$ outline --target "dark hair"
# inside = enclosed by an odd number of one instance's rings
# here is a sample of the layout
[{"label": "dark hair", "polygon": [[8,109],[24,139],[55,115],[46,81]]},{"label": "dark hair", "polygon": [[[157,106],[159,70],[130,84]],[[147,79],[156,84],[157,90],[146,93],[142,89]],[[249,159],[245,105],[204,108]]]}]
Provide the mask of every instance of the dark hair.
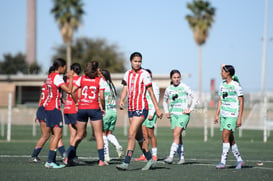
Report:
[{"label": "dark hair", "polygon": [[90,78],[93,79],[98,76],[98,71],[99,63],[96,61],[90,61],[92,62],[88,62],[86,65],[85,71],[85,75]]},{"label": "dark hair", "polygon": [[[178,73],[180,76],[181,78],[181,74],[179,70],[175,69],[173,69],[172,71],[171,69],[170,76],[170,80],[172,78],[173,74]],[[170,84],[172,85],[173,83],[171,80]]]},{"label": "dark hair", "polygon": [[235,70],[233,66],[231,65],[226,65],[224,66],[223,67],[223,68],[225,72],[229,72],[229,73],[231,77],[235,74]]},{"label": "dark hair", "polygon": [[152,78],[152,73],[150,69],[145,69],[151,76]]},{"label": "dark hair", "polygon": [[74,63],[72,64],[70,69],[74,71],[75,73],[79,75],[81,72],[81,65],[78,63]]},{"label": "dark hair", "polygon": [[53,72],[55,71],[55,67],[54,66],[50,66],[48,71],[48,75]]},{"label": "dark hair", "polygon": [[117,94],[114,84],[112,83],[111,76],[109,71],[105,69],[101,70],[101,72],[105,80],[108,84],[110,87],[112,93],[115,98],[117,96]]},{"label": "dark hair", "polygon": [[64,67],[66,65],[66,61],[64,59],[60,58],[56,58],[55,60],[54,58],[53,64],[53,68],[54,66],[55,70],[58,70],[59,67]]},{"label": "dark hair", "polygon": [[135,52],[130,55],[130,60],[131,62],[133,58],[136,57],[140,57],[142,60],[142,56],[141,53],[137,52]]}]

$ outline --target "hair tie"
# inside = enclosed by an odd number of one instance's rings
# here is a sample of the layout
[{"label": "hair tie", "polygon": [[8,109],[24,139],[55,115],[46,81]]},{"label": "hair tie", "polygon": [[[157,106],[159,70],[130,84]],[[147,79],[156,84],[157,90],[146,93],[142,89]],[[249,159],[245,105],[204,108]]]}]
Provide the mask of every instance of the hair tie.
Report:
[{"label": "hair tie", "polygon": [[235,73],[232,77],[233,80],[239,83],[239,79],[237,75]]}]

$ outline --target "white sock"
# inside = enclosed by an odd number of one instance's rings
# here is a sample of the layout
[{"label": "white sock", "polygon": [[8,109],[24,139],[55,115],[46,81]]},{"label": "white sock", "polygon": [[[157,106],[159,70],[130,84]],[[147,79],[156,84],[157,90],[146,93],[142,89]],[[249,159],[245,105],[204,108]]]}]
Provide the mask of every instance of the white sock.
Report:
[{"label": "white sock", "polygon": [[227,161],[228,154],[230,147],[230,143],[223,143],[222,153],[221,160],[221,164],[222,162],[225,166],[226,163],[226,159]]},{"label": "white sock", "polygon": [[153,147],[155,148],[152,148],[152,155],[157,156],[157,147]]},{"label": "white sock", "polygon": [[121,148],[121,146],[116,138],[113,134],[109,134],[107,137],[107,138],[115,147],[117,150],[120,146]]},{"label": "white sock", "polygon": [[174,143],[172,143],[170,150],[170,152],[169,157],[173,158],[176,152],[177,152],[178,144]]},{"label": "white sock", "polygon": [[104,155],[109,157],[109,152],[108,141],[106,136],[103,136],[104,146]]},{"label": "white sock", "polygon": [[184,159],[184,145],[183,144],[179,144],[178,147],[177,152],[180,160],[183,159]]},{"label": "white sock", "polygon": [[234,155],[235,159],[236,157],[237,162],[242,161],[243,161],[241,157],[240,153],[236,144],[232,145],[232,151]]}]

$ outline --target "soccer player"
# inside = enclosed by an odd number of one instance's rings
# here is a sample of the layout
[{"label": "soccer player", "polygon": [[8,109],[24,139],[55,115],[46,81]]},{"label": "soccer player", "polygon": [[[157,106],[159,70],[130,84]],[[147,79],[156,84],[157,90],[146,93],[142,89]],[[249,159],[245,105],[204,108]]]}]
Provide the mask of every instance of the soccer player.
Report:
[{"label": "soccer player", "polygon": [[[142,55],[138,52],[133,52],[130,57],[130,61],[132,69],[127,71],[124,76],[122,83],[123,87],[121,95],[120,104],[119,102],[120,109],[124,109],[124,101],[128,92],[128,115],[130,123],[129,131],[128,136],[128,144],[126,153],[124,161],[122,164],[116,166],[117,169],[122,170],[128,170],[128,168],[133,152],[135,148],[135,139],[141,143],[144,138],[143,137],[141,126],[148,115],[148,103],[146,97],[146,91],[148,90],[155,108],[156,113],[159,118],[162,118],[163,115],[159,108],[152,87],[152,82],[151,77],[148,72],[141,67],[142,61]],[[141,170],[148,170],[155,165],[156,161],[154,161],[148,147],[143,144],[142,146],[142,150],[148,162]]]},{"label": "soccer player", "polygon": [[[103,128],[102,117],[105,111],[105,100],[104,98],[105,82],[102,77],[98,77],[98,62],[92,61],[87,63],[85,70],[85,74],[81,76],[73,87],[72,92],[72,96],[74,101],[79,104],[78,108],[76,128],[77,130],[76,136],[70,145],[67,151],[68,165],[70,165],[71,161],[75,156],[76,148],[80,141],[85,137],[86,131],[86,127],[89,117],[93,126],[96,139],[98,153],[99,159],[99,166],[109,165],[104,160],[104,153],[103,132]],[[75,94],[79,87],[81,90],[81,98],[77,101]]]},{"label": "soccer player", "polygon": [[71,92],[73,80],[72,82],[72,72],[70,71],[67,72],[67,77],[69,78],[70,82],[69,86],[66,86],[66,85],[63,79],[62,74],[64,74],[66,69],[66,62],[64,59],[58,58],[56,60],[55,58],[53,65],[55,69],[55,72],[51,73],[46,80],[46,85],[48,94],[45,106],[46,114],[46,119],[47,127],[49,127],[53,133],[50,142],[49,148],[48,159],[44,166],[47,168],[61,168],[65,167],[65,165],[57,164],[56,161],[56,150],[58,146],[58,144],[62,137],[62,132],[63,122],[62,113],[60,109],[60,96],[61,96],[59,88],[60,88],[70,95]]},{"label": "soccer player", "polygon": [[[184,147],[182,139],[182,131],[187,129],[187,126],[190,119],[190,114],[193,110],[196,104],[197,100],[196,96],[195,96],[190,88],[185,84],[181,82],[181,74],[179,70],[174,69],[170,73],[171,85],[166,89],[164,94],[163,105],[166,117],[170,119],[171,124],[171,128],[173,132],[173,142],[170,148],[170,152],[168,157],[163,162],[171,164],[173,161],[174,156],[177,152],[179,156],[179,160],[177,164],[184,164]],[[192,99],[191,104],[190,103],[190,98]]]},{"label": "soccer player", "polygon": [[[41,89],[41,94],[39,102],[39,106],[36,113],[36,117],[35,121],[39,121],[40,125],[41,132],[41,136],[39,140],[38,140],[31,156],[30,161],[31,162],[37,163],[41,161],[39,157],[38,156],[47,140],[49,139],[51,130],[50,128],[46,126],[46,117],[45,108],[46,100],[48,95],[46,87],[46,83],[45,85],[44,83]],[[60,148],[59,150],[62,157],[64,157],[65,150],[63,150],[64,148],[62,140],[60,140],[58,144],[59,146],[60,144]],[[53,72],[55,71],[55,67],[52,66],[49,68],[48,75]]]},{"label": "soccer player", "polygon": [[[146,96],[148,103],[149,111],[148,116],[142,125],[142,128],[144,140],[143,144],[146,144],[147,148],[149,145],[149,139],[151,140],[152,154],[152,159],[156,161],[157,161],[157,140],[154,133],[155,123],[156,125],[157,116],[155,112],[155,109],[151,99],[151,97],[147,91]],[[152,86],[157,102],[159,101],[160,91],[159,87],[158,86],[155,82],[152,82]],[[134,159],[134,161],[147,161],[144,154],[143,154],[138,158]],[[146,70],[150,75],[152,79],[152,73],[150,69],[146,69]]]},{"label": "soccer player", "polygon": [[[69,139],[70,144],[71,144],[76,135],[76,126],[75,126],[77,119],[77,113],[78,109],[77,106],[72,98],[71,94],[67,94],[64,106],[64,112],[63,110],[64,116],[65,124],[67,124],[69,128],[70,134],[70,141]],[[76,82],[80,76],[79,75],[81,72],[81,67],[79,63],[73,63],[70,68],[72,70],[73,78],[73,87],[76,83]],[[83,163],[78,160],[77,155],[73,160],[73,162],[78,164]],[[78,101],[80,91],[76,92],[77,95],[76,98]],[[69,86],[69,79],[66,80],[66,85]]]},{"label": "soccer player", "polygon": [[[236,127],[240,127],[242,123],[242,118],[244,101],[242,87],[241,87],[237,76],[235,76],[235,68],[231,65],[223,65],[221,71],[221,76],[223,80],[220,86],[219,93],[219,99],[215,119],[215,123],[218,123],[218,120],[220,120],[220,131],[222,131],[222,136],[223,144],[222,149],[221,162],[215,166],[217,169],[221,169],[225,168],[228,154],[230,147],[237,161],[236,169],[240,169],[244,166],[244,162],[241,157],[237,144],[235,142],[234,134]],[[220,119],[219,117],[220,114]]]},{"label": "soccer player", "polygon": [[103,137],[104,143],[105,161],[109,162],[110,160],[108,142],[109,140],[115,147],[119,158],[122,158],[123,154],[123,149],[113,132],[114,131],[117,118],[116,104],[116,100],[117,94],[114,84],[112,83],[111,76],[109,71],[104,69],[105,70],[101,70],[102,75],[104,79],[106,82],[106,87],[104,92],[105,100],[105,114],[103,117]]}]

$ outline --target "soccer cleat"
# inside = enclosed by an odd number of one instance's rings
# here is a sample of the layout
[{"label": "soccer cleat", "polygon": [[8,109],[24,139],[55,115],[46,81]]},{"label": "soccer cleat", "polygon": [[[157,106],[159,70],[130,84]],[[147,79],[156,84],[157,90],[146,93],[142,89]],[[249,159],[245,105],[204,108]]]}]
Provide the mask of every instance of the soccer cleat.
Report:
[{"label": "soccer cleat", "polygon": [[164,162],[170,164],[172,164],[173,160],[173,158],[171,157],[169,157],[165,159]]},{"label": "soccer cleat", "polygon": [[186,163],[185,162],[185,160],[184,159],[180,159],[177,163],[179,165]]},{"label": "soccer cleat", "polygon": [[142,154],[139,158],[135,158],[134,161],[147,161],[146,157],[143,155]]},{"label": "soccer cleat", "polygon": [[128,170],[129,164],[123,162],[123,163],[116,166],[117,169],[119,170],[123,170],[124,171]]},{"label": "soccer cleat", "polygon": [[141,170],[149,170],[151,168],[155,167],[156,163],[156,161],[152,159],[151,158]]},{"label": "soccer cleat", "polygon": [[118,157],[121,158],[124,156],[123,149],[121,145],[120,147],[116,149],[117,153],[118,153]]},{"label": "soccer cleat", "polygon": [[156,155],[153,155],[152,158],[154,161],[157,161],[158,159]]},{"label": "soccer cleat", "polygon": [[29,162],[38,163],[42,161],[37,157],[31,157],[29,160]]},{"label": "soccer cleat", "polygon": [[224,164],[220,162],[221,163],[219,163],[216,165],[216,169],[224,169],[225,168],[225,164]]},{"label": "soccer cleat", "polygon": [[57,169],[66,167],[64,166],[66,165],[59,164],[52,162],[50,163],[46,162],[45,165],[46,168],[52,168]]},{"label": "soccer cleat", "polygon": [[241,169],[244,165],[245,167],[245,165],[244,161],[238,161],[236,165],[235,169]]},{"label": "soccer cleat", "polygon": [[110,159],[109,155],[105,155],[104,158],[104,159],[106,162],[110,162],[111,158]]},{"label": "soccer cleat", "polygon": [[99,160],[99,162],[98,166],[105,166],[110,165],[105,161]]}]

